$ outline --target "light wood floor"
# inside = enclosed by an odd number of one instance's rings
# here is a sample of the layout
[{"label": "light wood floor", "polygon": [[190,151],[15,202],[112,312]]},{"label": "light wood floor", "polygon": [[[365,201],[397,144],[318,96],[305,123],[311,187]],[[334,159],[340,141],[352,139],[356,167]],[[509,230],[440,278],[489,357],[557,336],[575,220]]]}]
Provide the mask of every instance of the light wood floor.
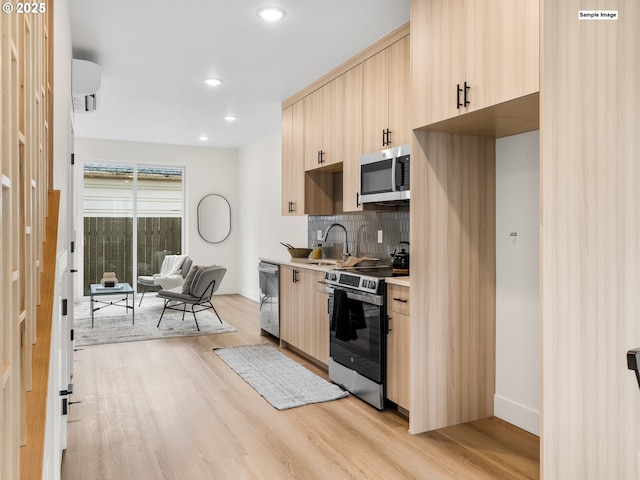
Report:
[{"label": "light wood floor", "polygon": [[[213,348],[271,342],[259,334],[257,304],[238,295],[215,296],[215,305],[222,318],[239,332],[207,336],[85,347],[75,353],[73,402],[68,419],[68,447],[64,455],[62,475],[63,480],[220,479],[480,479],[539,479],[539,438],[494,417],[415,436],[407,434],[408,420],[393,411],[379,412],[353,396],[341,400],[279,411],[269,405],[213,352]],[[287,350],[283,351],[326,378],[325,373]]]}]

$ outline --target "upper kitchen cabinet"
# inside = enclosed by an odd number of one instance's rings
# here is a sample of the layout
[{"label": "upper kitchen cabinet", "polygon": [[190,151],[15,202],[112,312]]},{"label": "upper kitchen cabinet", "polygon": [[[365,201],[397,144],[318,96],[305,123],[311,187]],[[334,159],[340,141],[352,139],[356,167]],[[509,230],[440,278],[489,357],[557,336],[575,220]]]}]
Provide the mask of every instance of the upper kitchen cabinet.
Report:
[{"label": "upper kitchen cabinet", "polygon": [[305,167],[307,171],[334,165],[342,161],[344,130],[344,76],[339,76],[308,95],[304,99],[305,108],[304,123],[304,147]]},{"label": "upper kitchen cabinet", "polygon": [[343,163],[343,211],[358,211],[364,209],[359,201],[359,161],[363,151],[363,65],[359,64],[344,74],[345,92],[344,115],[345,129]]},{"label": "upper kitchen cabinet", "polygon": [[286,216],[294,216],[308,214],[322,215],[334,213],[333,188],[334,183],[332,174],[327,172],[305,172],[304,157],[304,114],[305,106],[303,101],[298,101],[282,110],[282,214]]},{"label": "upper kitchen cabinet", "polygon": [[412,4],[413,100],[412,127],[440,131],[501,137],[538,128],[539,56],[539,0],[413,0]]},{"label": "upper kitchen cabinet", "polygon": [[363,116],[363,153],[368,153],[399,145],[409,143],[411,138],[410,113],[410,37],[407,35],[383,50],[364,61],[364,78],[363,83],[364,93]]},{"label": "upper kitchen cabinet", "polygon": [[304,214],[305,183],[303,130],[304,124],[304,108],[303,101],[299,101],[282,110],[282,214],[287,216]]}]

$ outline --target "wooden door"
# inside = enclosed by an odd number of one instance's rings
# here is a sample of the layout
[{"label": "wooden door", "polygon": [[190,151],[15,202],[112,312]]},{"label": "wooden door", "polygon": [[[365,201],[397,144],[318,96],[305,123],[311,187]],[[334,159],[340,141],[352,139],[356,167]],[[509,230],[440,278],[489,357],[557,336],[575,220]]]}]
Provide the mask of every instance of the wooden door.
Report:
[{"label": "wooden door", "polygon": [[322,87],[323,92],[322,97],[322,138],[321,149],[323,153],[323,159],[321,167],[325,167],[330,165],[334,165],[343,161],[343,148],[345,121],[344,115],[345,109],[344,77],[341,75]]},{"label": "wooden door", "polygon": [[359,163],[360,157],[363,153],[363,66],[360,64],[344,74],[345,107],[344,112],[345,133],[343,147],[343,211],[358,211],[363,209],[358,200],[360,181]]},{"label": "wooden door", "polygon": [[299,282],[294,282],[294,274],[298,275],[301,270],[285,265],[281,265],[280,270],[280,339],[292,345],[297,346],[300,344],[300,318],[305,311],[301,307],[301,286]]},{"label": "wooden door", "polygon": [[323,107],[323,102],[324,89],[321,88],[308,95],[303,99],[304,105],[304,162],[305,170],[312,170],[321,166],[319,162],[319,153],[322,149]]},{"label": "wooden door", "polygon": [[389,328],[387,339],[387,398],[406,410],[410,410],[410,364],[411,360],[410,353],[410,340],[411,336],[410,325],[410,317],[409,288],[395,285],[388,285],[387,290],[388,306]]},{"label": "wooden door", "polygon": [[478,0],[466,2],[466,73],[464,78],[470,86],[468,111],[473,111],[531,94],[539,91],[539,0]]},{"label": "wooden door", "polygon": [[304,109],[303,102],[299,101],[283,110],[282,117],[282,215],[288,216],[295,215],[303,215],[305,207],[304,203],[305,195],[304,153],[303,149],[304,141]]},{"label": "wooden door", "polygon": [[465,0],[439,0],[433,1],[413,0],[411,10],[412,76],[412,128],[420,128],[460,115],[463,111],[457,108],[457,84],[463,85],[465,74]]},{"label": "wooden door", "polygon": [[389,78],[388,109],[389,147],[411,143],[411,98],[410,55],[410,37],[408,36],[389,46]]},{"label": "wooden door", "polygon": [[363,145],[364,153],[368,153],[381,150],[387,147],[383,143],[383,133],[388,127],[388,103],[389,81],[388,75],[389,63],[389,50],[385,49],[363,62],[364,71],[363,76],[364,95],[363,116]]},{"label": "wooden door", "polygon": [[323,363],[328,365],[329,321],[327,311],[327,293],[319,286],[324,277],[324,273],[302,268],[296,268],[283,265],[281,269],[280,282],[280,291],[281,339],[305,354]]}]

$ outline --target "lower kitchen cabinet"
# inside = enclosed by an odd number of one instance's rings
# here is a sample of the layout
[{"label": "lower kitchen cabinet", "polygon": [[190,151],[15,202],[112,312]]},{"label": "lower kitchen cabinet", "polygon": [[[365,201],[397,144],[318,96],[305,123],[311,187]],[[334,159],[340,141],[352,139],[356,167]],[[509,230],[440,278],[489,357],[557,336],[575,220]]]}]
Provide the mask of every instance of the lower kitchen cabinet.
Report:
[{"label": "lower kitchen cabinet", "polygon": [[324,290],[324,273],[319,271],[285,265],[281,265],[280,274],[280,322],[281,340],[294,347],[303,353],[325,365],[328,365],[329,353],[329,320],[327,308],[328,295]]},{"label": "lower kitchen cabinet", "polygon": [[408,411],[410,410],[410,302],[409,294],[411,290],[407,287],[387,284],[387,312],[389,325],[387,339],[387,398]]}]

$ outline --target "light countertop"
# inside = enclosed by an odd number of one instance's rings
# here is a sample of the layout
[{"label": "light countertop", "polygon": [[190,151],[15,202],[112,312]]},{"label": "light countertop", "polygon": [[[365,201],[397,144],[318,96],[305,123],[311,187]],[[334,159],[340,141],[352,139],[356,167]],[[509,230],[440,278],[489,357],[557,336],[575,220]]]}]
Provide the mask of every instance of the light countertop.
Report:
[{"label": "light countertop", "polygon": [[385,278],[385,283],[388,284],[397,285],[399,286],[410,287],[410,276],[398,276],[396,277],[389,277]]},{"label": "light countertop", "polygon": [[[308,259],[307,258],[301,259],[264,257],[260,257],[260,260],[270,263],[308,269],[325,272],[335,268],[335,264],[336,260],[332,259],[322,259],[318,260]],[[385,278],[385,283],[407,287],[410,287],[410,276],[399,276],[397,277],[389,277]]]}]

